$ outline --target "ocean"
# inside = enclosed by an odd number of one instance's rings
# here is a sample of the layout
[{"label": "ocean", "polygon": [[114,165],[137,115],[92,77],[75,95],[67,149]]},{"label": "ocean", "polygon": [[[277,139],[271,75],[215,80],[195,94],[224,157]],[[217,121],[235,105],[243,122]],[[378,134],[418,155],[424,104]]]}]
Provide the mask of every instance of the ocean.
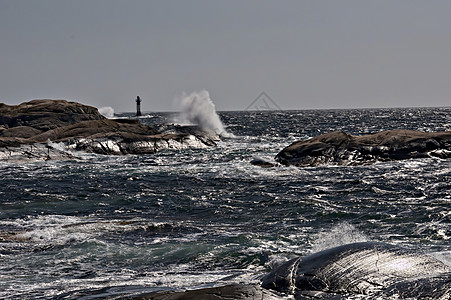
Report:
[{"label": "ocean", "polygon": [[[218,113],[225,128],[231,135],[213,147],[204,149],[168,150],[149,155],[106,156],[86,153],[73,153],[79,160],[37,162],[33,163],[0,163],[0,299],[91,299],[124,296],[159,290],[181,290],[226,285],[232,283],[259,283],[263,275],[286,260],[343,244],[361,241],[385,242],[424,252],[451,266],[451,161],[433,158],[378,163],[364,166],[277,167],[263,168],[249,164],[253,158],[272,160],[279,151],[294,141],[337,130],[356,135],[368,134],[391,129],[408,129],[426,131],[451,130],[451,108],[422,108],[280,111],[234,111]],[[172,122],[173,113],[148,113],[139,120],[148,125]],[[117,117],[132,117],[129,112]]]}]

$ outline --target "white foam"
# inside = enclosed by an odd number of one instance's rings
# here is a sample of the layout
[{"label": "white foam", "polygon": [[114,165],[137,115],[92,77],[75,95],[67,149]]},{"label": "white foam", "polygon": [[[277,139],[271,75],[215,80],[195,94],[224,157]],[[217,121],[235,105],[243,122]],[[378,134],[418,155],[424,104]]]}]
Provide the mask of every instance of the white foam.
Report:
[{"label": "white foam", "polygon": [[105,117],[110,119],[113,118],[114,118],[114,109],[112,107],[108,106],[106,107],[102,107],[98,109],[99,113]]},{"label": "white foam", "polygon": [[63,245],[68,242],[77,240],[79,241],[84,240],[89,236],[89,232],[85,230],[75,230],[69,227],[66,228],[67,225],[74,224],[82,222],[82,219],[76,217],[57,215],[49,215],[45,216],[40,216],[29,219],[22,220],[18,220],[17,223],[22,225],[26,231],[18,235],[21,239],[33,241],[34,243],[50,245]]},{"label": "white foam", "polygon": [[[176,266],[174,265],[169,269],[165,271],[160,271],[146,272],[144,276],[137,276],[135,271],[128,269],[123,269],[121,273],[114,273],[114,277],[109,273],[100,273],[96,276],[92,278],[62,278],[54,280],[50,282],[26,283],[21,284],[21,290],[11,288],[4,293],[0,292],[0,296],[11,296],[11,294],[22,295],[29,291],[45,291],[45,297],[54,297],[62,294],[62,292],[67,293],[78,291],[81,287],[84,290],[96,290],[111,287],[115,289],[111,291],[105,291],[104,298],[115,298],[111,293],[122,289],[125,295],[131,291],[131,287],[135,286],[138,291],[142,291],[143,287],[151,287],[157,290],[163,290],[165,289],[182,291],[188,289],[195,289],[242,282],[244,281],[252,283],[252,273],[244,273],[240,276],[234,276],[229,280],[230,275],[237,275],[234,273],[221,270],[205,272],[196,272],[190,270],[190,265],[181,264]],[[90,295],[83,298],[86,299],[91,299]],[[257,284],[258,280],[254,280],[253,283]],[[97,298],[98,295],[91,298]]]},{"label": "white foam", "polygon": [[48,139],[47,144],[48,146],[59,151],[64,152],[68,152],[65,145],[63,144],[65,143],[56,143],[52,142],[49,140]]},{"label": "white foam", "polygon": [[215,109],[215,105],[211,99],[208,91],[204,90],[197,93],[192,93],[189,95],[183,95],[183,99],[181,101],[181,111],[179,116],[180,122],[194,124],[199,126],[203,130],[208,131],[212,131],[224,137],[232,137],[233,135],[227,132],[224,127]]}]

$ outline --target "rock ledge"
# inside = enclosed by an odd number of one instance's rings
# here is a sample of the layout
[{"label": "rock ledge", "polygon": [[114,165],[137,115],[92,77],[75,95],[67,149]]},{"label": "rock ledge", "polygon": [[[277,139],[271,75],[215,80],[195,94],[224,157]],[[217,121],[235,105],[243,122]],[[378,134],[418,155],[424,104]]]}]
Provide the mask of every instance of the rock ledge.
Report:
[{"label": "rock ledge", "polygon": [[306,166],[315,166],[327,164],[340,165],[360,165],[372,163],[379,161],[387,161],[408,159],[415,158],[436,157],[445,159],[451,157],[451,132],[423,132],[408,130],[391,130],[369,135],[359,136],[350,135],[340,131],[327,133],[304,141],[296,141],[277,154],[275,160],[283,165]]}]

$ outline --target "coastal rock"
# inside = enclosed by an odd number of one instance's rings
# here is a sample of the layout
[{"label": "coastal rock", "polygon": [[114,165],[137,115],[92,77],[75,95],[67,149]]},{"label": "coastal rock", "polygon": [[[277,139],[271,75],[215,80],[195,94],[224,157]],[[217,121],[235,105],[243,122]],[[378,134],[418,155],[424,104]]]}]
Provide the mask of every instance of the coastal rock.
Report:
[{"label": "coastal rock", "polygon": [[[0,159],[8,161],[20,161],[21,155],[25,161],[71,158],[69,151],[80,150],[100,154],[140,154],[153,153],[165,149],[203,148],[216,145],[220,138],[216,133],[204,132],[192,126],[173,126],[162,132],[141,123],[137,120],[125,119],[107,119],[97,112],[96,108],[62,100],[34,100],[14,106],[0,104]],[[32,145],[35,144],[46,144],[46,150],[38,146],[34,148],[24,145]],[[64,150],[54,148],[54,143],[60,143]]]},{"label": "coastal rock", "polygon": [[[85,138],[74,139],[66,142],[68,148],[71,149],[100,154],[112,154],[116,155],[127,154],[151,154],[166,149],[179,150],[191,148],[203,148],[211,146],[214,142],[214,141],[204,136],[196,136],[182,133],[174,134],[160,134],[145,136],[127,133],[114,133],[110,134],[101,134]],[[208,143],[204,142],[208,139]]]},{"label": "coastal rock", "polygon": [[316,166],[325,164],[348,165],[358,165],[372,163],[379,161],[386,161],[428,157],[451,158],[451,132],[423,132],[408,130],[391,130],[369,135],[359,136],[350,135],[340,131],[327,133],[304,141],[297,141],[285,148],[275,156],[276,161],[284,165],[305,166]]},{"label": "coastal rock", "polygon": [[0,124],[4,129],[2,133],[0,130],[0,136],[17,136],[7,132],[12,129],[9,128],[24,127],[34,128],[34,131],[30,131],[28,135],[23,137],[31,137],[35,135],[37,131],[42,132],[80,122],[91,120],[101,120],[106,119],[98,111],[95,107],[85,105],[75,102],[71,102],[64,100],[52,100],[46,99],[44,100],[34,100],[16,105],[7,105],[0,102]]},{"label": "coastal rock", "polygon": [[158,131],[167,134],[183,134],[195,136],[199,138],[202,142],[208,146],[216,146],[216,142],[218,142],[222,139],[220,135],[213,131],[201,130],[198,126],[194,125],[190,125],[168,124],[164,124],[157,127]]},{"label": "coastal rock", "polygon": [[446,299],[451,293],[451,268],[443,263],[429,256],[388,244],[369,242],[363,242],[340,246],[326,250],[304,257],[292,259],[270,273],[263,278],[262,287],[287,294],[295,295],[295,299],[337,299],[341,296],[363,296],[384,299],[390,297],[415,297],[415,299]]},{"label": "coastal rock", "polygon": [[271,168],[276,166],[277,165],[273,162],[260,158],[253,158],[250,162],[250,164],[264,168]]},{"label": "coastal rock", "polygon": [[101,138],[110,135],[115,135],[119,136],[128,134],[132,135],[143,136],[158,134],[156,130],[140,123],[136,120],[112,120],[107,119],[103,120],[84,121],[63,127],[59,127],[29,138],[29,142],[42,143],[50,140],[55,142],[59,142],[72,139],[92,137],[93,138]]},{"label": "coastal rock", "polygon": [[76,154],[66,150],[62,146],[57,144],[50,143],[48,144],[24,144],[6,147],[0,147],[0,162],[16,163],[31,162],[45,161],[52,160],[75,160],[80,159]]}]

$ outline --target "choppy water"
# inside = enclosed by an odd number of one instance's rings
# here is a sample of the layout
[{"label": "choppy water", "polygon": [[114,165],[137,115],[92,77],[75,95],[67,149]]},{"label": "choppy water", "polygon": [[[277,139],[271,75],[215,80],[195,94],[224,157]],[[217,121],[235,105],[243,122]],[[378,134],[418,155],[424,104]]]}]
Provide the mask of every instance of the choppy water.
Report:
[{"label": "choppy water", "polygon": [[[53,161],[24,164],[0,163],[0,298],[76,298],[84,294],[73,291],[103,289],[103,296],[166,289],[180,289],[220,285],[236,282],[259,282],[261,275],[288,258],[355,241],[382,241],[424,251],[451,265],[451,161],[430,158],[352,167],[327,166],[307,168],[283,167],[265,169],[248,164],[254,158],[271,159],[284,147],[294,141],[334,130],[343,130],[352,134],[362,134],[397,128],[430,131],[451,130],[451,108],[257,112],[222,112],[220,116],[227,130],[237,136],[220,142],[216,148],[161,152],[154,155],[106,156],[79,153],[83,161]],[[141,118],[142,123],[153,124],[170,120],[171,114],[158,113]]]}]

